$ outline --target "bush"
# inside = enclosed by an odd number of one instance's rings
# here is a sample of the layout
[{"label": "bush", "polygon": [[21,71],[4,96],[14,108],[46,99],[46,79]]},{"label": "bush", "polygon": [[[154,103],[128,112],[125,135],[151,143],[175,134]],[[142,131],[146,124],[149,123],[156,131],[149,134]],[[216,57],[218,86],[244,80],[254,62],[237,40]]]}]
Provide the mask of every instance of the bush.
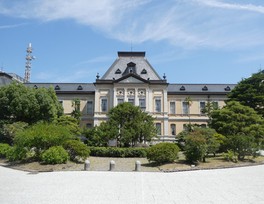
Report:
[{"label": "bush", "polygon": [[6,158],[10,161],[12,162],[13,161],[25,160],[27,157],[28,150],[25,148],[21,148],[17,146],[12,146],[14,147],[11,147],[9,151],[7,153]]},{"label": "bush", "polygon": [[170,143],[160,143],[158,144],[153,146],[148,149],[147,154],[147,158],[149,161],[153,161],[160,164],[165,163],[167,163],[175,161],[178,157],[179,148],[176,144]]},{"label": "bush", "polygon": [[80,141],[76,140],[69,140],[64,143],[64,147],[68,152],[70,156],[70,159],[74,161],[79,160],[79,158],[83,160],[85,160],[90,154],[90,150],[85,144]]},{"label": "bush", "polygon": [[184,151],[184,153],[186,157],[186,160],[192,163],[197,162],[203,160],[201,159],[205,160],[205,158],[207,150],[206,140],[204,136],[200,134],[196,134],[194,135],[190,135],[186,137],[185,153]]},{"label": "bush", "polygon": [[46,164],[59,164],[66,163],[69,158],[69,156],[66,150],[61,146],[53,146],[55,147],[51,147],[42,153],[41,157],[41,161]]},{"label": "bush", "polygon": [[70,139],[73,137],[70,131],[66,128],[62,126],[53,124],[45,123],[38,123],[28,128],[23,131],[21,131],[16,135],[14,140],[15,144],[16,145],[20,148],[25,148],[30,149],[35,148],[37,156],[39,156],[41,152],[41,151],[46,150],[51,147],[53,146],[57,146],[61,145],[66,141]]},{"label": "bush", "polygon": [[223,154],[224,159],[228,161],[237,162],[237,156],[238,156],[236,152],[235,154],[235,152],[231,150],[227,150],[227,151],[228,152]]},{"label": "bush", "polygon": [[126,148],[108,147],[90,147],[91,152],[91,156],[108,157],[146,157],[147,152],[146,154],[147,149],[145,148]]},{"label": "bush", "polygon": [[9,145],[4,143],[0,143],[0,158],[6,158],[8,153],[11,149],[12,147]]}]

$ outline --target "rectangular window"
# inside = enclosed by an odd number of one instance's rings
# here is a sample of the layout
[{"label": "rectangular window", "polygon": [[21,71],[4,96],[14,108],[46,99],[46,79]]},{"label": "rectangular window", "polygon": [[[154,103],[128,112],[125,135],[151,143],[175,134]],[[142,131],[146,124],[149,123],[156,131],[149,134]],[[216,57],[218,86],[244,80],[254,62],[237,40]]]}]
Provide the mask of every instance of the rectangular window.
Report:
[{"label": "rectangular window", "polygon": [[88,128],[92,128],[94,126],[90,123],[87,123],[86,126]]},{"label": "rectangular window", "polygon": [[189,114],[189,103],[187,102],[182,102],[183,110],[183,114]]},{"label": "rectangular window", "polygon": [[156,123],[156,125],[157,135],[161,135],[161,123]]},{"label": "rectangular window", "polygon": [[139,108],[140,106],[141,110],[145,110],[146,108],[146,102],[145,98],[139,98]]},{"label": "rectangular window", "polygon": [[120,104],[124,102],[124,99],[122,98],[118,98],[117,100],[117,104]]},{"label": "rectangular window", "polygon": [[200,114],[205,114],[206,103],[204,102],[200,102]]},{"label": "rectangular window", "polygon": [[212,104],[213,109],[218,109],[219,107],[218,102],[217,101],[213,101]]},{"label": "rectangular window", "polygon": [[170,114],[175,114],[176,113],[176,109],[175,102],[170,102]]},{"label": "rectangular window", "polygon": [[87,114],[93,114],[93,101],[87,101]]},{"label": "rectangular window", "polygon": [[132,103],[130,104],[134,105],[134,98],[128,98],[128,103]]},{"label": "rectangular window", "polygon": [[107,99],[101,99],[101,111],[103,112],[107,112]]},{"label": "rectangular window", "polygon": [[174,124],[169,125],[171,126],[171,135],[176,135],[176,125]]},{"label": "rectangular window", "polygon": [[155,99],[155,112],[161,112],[161,99]]}]

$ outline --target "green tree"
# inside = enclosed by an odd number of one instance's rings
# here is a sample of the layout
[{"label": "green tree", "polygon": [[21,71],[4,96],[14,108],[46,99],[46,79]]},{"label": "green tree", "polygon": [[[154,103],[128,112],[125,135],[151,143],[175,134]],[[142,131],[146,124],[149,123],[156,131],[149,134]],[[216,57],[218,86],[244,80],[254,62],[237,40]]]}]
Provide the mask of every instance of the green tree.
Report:
[{"label": "green tree", "polygon": [[26,149],[28,151],[32,149],[34,149],[36,154],[34,157],[39,158],[41,152],[53,146],[58,146],[63,145],[65,141],[69,140],[74,138],[71,132],[66,128],[62,126],[54,124],[48,123],[37,123],[24,130],[17,133],[14,140],[14,146],[16,146],[18,150]]},{"label": "green tree", "polygon": [[188,161],[196,162],[197,161],[201,161],[205,162],[206,158],[209,154],[214,154],[214,157],[219,148],[223,138],[218,134],[217,134],[215,130],[210,128],[200,128],[196,127],[192,130],[183,135],[185,135],[185,149],[184,147],[186,157]]},{"label": "green tree", "polygon": [[185,140],[186,141],[184,155],[185,153],[186,159],[186,160],[193,163],[194,162],[198,162],[204,160],[207,150],[206,139],[204,136],[197,132],[193,132],[187,136]]},{"label": "green tree", "polygon": [[20,121],[25,122],[31,124],[41,120],[48,121],[52,121],[62,114],[63,110],[61,104],[59,103],[55,93],[53,89],[45,89],[43,88],[37,89],[26,87],[25,85],[18,83],[13,83],[7,86],[0,87],[0,124],[7,123],[11,123]]},{"label": "green tree", "polygon": [[116,130],[111,132],[110,138],[118,140],[117,141],[118,146],[134,146],[138,143],[145,141],[150,141],[156,134],[156,129],[153,122],[154,119],[149,115],[141,110],[140,108],[129,103],[122,103],[111,109],[108,115],[110,120],[108,122],[110,126]]},{"label": "green tree", "polygon": [[79,121],[75,118],[68,116],[64,115],[56,119],[55,124],[62,126],[63,126],[69,129],[72,134],[78,136],[81,134],[81,130],[79,126]]},{"label": "green tree", "polygon": [[254,109],[251,108],[243,105],[238,102],[233,101],[229,101],[223,108],[219,110],[213,111],[212,116],[212,120],[211,127],[215,129],[217,132],[226,136],[229,135],[236,135],[240,133],[249,134],[253,134],[259,137],[260,137],[261,140],[264,134],[263,126],[264,122],[262,118],[257,113]]},{"label": "green tree", "polygon": [[255,154],[254,150],[255,151],[263,145],[264,137],[264,122],[261,116],[257,114],[255,110],[247,106],[242,105],[238,102],[230,101],[220,110],[214,111],[212,114],[212,120],[211,127],[215,128],[217,132],[222,134],[227,137],[224,144],[226,146],[226,150],[230,149],[234,151],[234,152],[238,154],[238,159],[243,159],[246,154]]},{"label": "green tree", "polygon": [[87,143],[88,146],[102,147],[106,147],[108,145],[108,141],[115,138],[113,137],[118,134],[118,129],[115,128],[109,125],[110,124],[106,122],[102,122],[100,125],[92,128],[86,128],[83,130],[83,134],[87,139],[86,143]]},{"label": "green tree", "polygon": [[262,115],[263,118],[264,116],[264,71],[258,71],[260,72],[254,74],[250,77],[245,79],[242,79],[236,86],[228,95],[228,101],[237,101],[241,103],[243,105],[248,106],[254,109],[258,114]]},{"label": "green tree", "polygon": [[14,122],[16,123],[8,124],[4,124],[2,130],[2,134],[3,136],[9,144],[13,144],[13,141],[15,136],[19,131],[23,131],[27,126],[28,128],[28,124],[24,122]]},{"label": "green tree", "polygon": [[71,112],[71,116],[78,120],[80,122],[81,115],[80,106],[80,99],[74,99],[73,101],[72,99],[72,103],[73,111]]}]

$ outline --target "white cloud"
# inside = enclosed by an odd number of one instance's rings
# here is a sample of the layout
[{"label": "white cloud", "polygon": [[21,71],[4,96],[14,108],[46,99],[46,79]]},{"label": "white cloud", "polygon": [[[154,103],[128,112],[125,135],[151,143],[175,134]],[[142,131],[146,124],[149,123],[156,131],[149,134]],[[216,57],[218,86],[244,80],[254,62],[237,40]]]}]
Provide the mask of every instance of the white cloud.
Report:
[{"label": "white cloud", "polygon": [[264,14],[264,6],[259,5],[249,4],[230,3],[226,3],[222,1],[214,0],[195,0],[196,2],[212,7],[227,9],[244,10],[249,11],[256,12]]},{"label": "white cloud", "polygon": [[0,25],[0,29],[9,29],[18,27],[26,25],[26,23],[22,23],[20,24],[16,24],[4,25]]},{"label": "white cloud", "polygon": [[37,19],[43,21],[52,21],[64,19],[71,19],[81,24],[86,25],[101,31],[106,36],[128,43],[133,42],[133,44],[151,41],[165,41],[175,46],[181,47],[185,49],[203,48],[226,49],[233,49],[264,45],[263,35],[264,31],[264,6],[253,4],[241,4],[242,0],[234,1],[237,3],[227,3],[227,1],[213,0],[172,0],[162,1],[140,0],[102,0],[98,1],[76,0],[36,0],[12,1],[4,0],[0,5],[0,13],[17,17],[31,19]]}]

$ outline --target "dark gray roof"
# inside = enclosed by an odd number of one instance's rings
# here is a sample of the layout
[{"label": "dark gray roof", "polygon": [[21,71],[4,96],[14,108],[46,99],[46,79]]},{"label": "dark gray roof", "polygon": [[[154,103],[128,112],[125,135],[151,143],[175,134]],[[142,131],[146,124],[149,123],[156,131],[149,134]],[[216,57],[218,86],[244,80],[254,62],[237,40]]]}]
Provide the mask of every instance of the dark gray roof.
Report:
[{"label": "dark gray roof", "polygon": [[9,84],[13,81],[17,81],[23,83],[24,81],[25,80],[21,77],[13,73],[6,73],[2,71],[0,71],[0,86],[8,85]]},{"label": "dark gray roof", "polygon": [[118,52],[118,57],[115,61],[103,76],[102,76],[101,80],[107,80],[118,79],[122,77],[124,73],[127,69],[130,62],[133,62],[135,65],[136,74],[140,76],[142,78],[146,80],[161,80],[160,76],[157,73],[147,60],[145,57],[145,52]]},{"label": "dark gray roof", "polygon": [[80,93],[95,92],[95,88],[93,83],[25,83],[25,85],[29,87],[40,88],[42,87],[45,88],[53,87],[57,93],[62,93],[66,92],[73,93]]},{"label": "dark gray roof", "polygon": [[208,93],[212,94],[223,93],[225,94],[231,91],[236,85],[237,84],[169,84],[168,89],[168,94],[186,94],[191,93],[204,94]]}]

